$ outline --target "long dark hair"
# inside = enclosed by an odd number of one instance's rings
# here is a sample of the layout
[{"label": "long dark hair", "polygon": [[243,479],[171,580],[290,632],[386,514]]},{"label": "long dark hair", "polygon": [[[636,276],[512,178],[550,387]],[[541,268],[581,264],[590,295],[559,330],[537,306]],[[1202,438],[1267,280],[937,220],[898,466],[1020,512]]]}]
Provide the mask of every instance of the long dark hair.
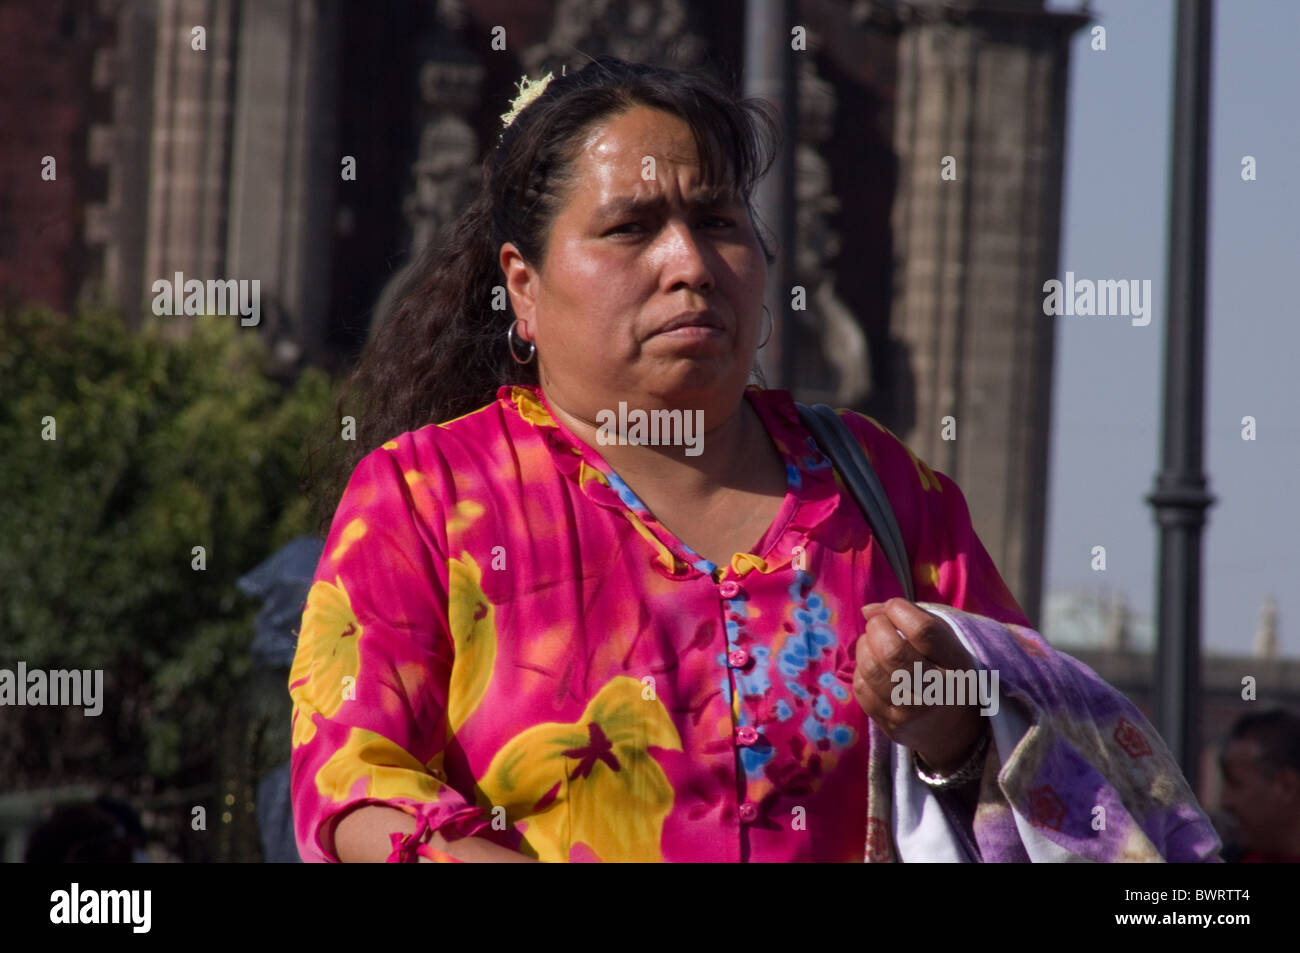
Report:
[{"label": "long dark hair", "polygon": [[[370,336],[355,367],[340,389],[336,409],[340,421],[346,414],[355,418],[355,440],[338,440],[340,423],[330,422],[333,435],[321,449],[332,450],[333,464],[306,482],[323,537],[351,472],[362,457],[393,436],[466,414],[491,402],[502,384],[537,384],[536,362],[520,366],[508,354],[506,334],[514,318],[504,286],[498,251],[510,241],[532,267],[543,267],[550,227],[574,184],[573,164],[584,133],[596,124],[641,104],[679,116],[692,130],[701,161],[701,186],[730,185],[742,196],[757,227],[751,204],[752,190],[774,160],[781,133],[774,111],[761,99],[740,99],[709,74],[600,57],[574,73],[555,75],[542,94],[517,115],[484,160],[478,193],[457,220],[424,247],[395,291],[392,310]],[[759,240],[769,265],[775,260],[760,230]]]}]

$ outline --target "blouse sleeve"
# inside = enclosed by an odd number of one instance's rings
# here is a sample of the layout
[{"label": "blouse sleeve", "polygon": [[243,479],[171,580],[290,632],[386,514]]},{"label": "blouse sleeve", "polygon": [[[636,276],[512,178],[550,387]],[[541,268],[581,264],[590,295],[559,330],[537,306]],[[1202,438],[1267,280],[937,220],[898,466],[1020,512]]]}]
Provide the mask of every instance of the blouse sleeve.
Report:
[{"label": "blouse sleeve", "polygon": [[894,434],[870,417],[846,410],[839,414],[860,442],[880,478],[894,510],[910,560],[916,601],[949,605],[1005,623],[1032,627],[1005,583],[973,527],[966,500],[958,486],[947,475],[931,469]]},{"label": "blouse sleeve", "polygon": [[433,829],[449,840],[475,835],[490,825],[488,814],[447,783],[443,765],[448,687],[453,655],[447,616],[447,566],[444,531],[416,516],[401,465],[389,449],[378,449],[359,462],[338,507],[306,603],[288,687],[293,704],[291,791],[296,838],[301,856],[307,861],[339,862],[333,840],[334,824],[351,808],[379,802],[415,815],[418,830]]}]

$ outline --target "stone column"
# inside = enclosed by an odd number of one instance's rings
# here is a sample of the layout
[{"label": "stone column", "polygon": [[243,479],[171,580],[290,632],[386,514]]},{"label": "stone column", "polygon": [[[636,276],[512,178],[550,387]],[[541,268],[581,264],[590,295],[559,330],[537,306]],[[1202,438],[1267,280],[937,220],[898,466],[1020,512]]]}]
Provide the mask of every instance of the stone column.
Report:
[{"label": "stone column", "polygon": [[[226,162],[229,150],[231,73],[235,47],[236,0],[162,0],[157,9],[154,49],[152,131],[148,183],[148,213],[144,242],[142,289],[147,298],[153,281],[163,278],[171,280],[177,271],[201,280],[235,277],[224,274],[224,240],[226,225]],[[205,49],[193,49],[194,27],[203,27]],[[168,325],[178,333],[186,333],[187,323],[176,320]],[[128,280],[123,282],[123,292],[132,293]]]},{"label": "stone column", "polygon": [[94,88],[108,95],[112,114],[91,127],[89,138],[89,162],[104,168],[107,186],[105,199],[87,207],[87,242],[101,247],[103,291],[109,302],[121,307],[128,323],[134,328],[151,301],[150,286],[144,279],[152,146],[154,62],[156,53],[158,3],[154,2],[121,3],[116,0],[102,0],[101,15],[112,20],[113,43],[96,50],[93,70]]},{"label": "stone column", "polygon": [[226,244],[226,278],[260,280],[263,332],[275,343],[277,360],[283,367],[304,360],[318,364],[323,346],[328,303],[333,196],[343,168],[336,140],[337,63],[339,14],[336,0],[256,0],[240,5],[239,49],[230,169],[229,229]]},{"label": "stone column", "polygon": [[[895,395],[903,441],[932,466],[953,478],[965,493],[976,530],[1023,609],[1036,624],[1040,610],[1054,338],[1054,321],[1042,314],[1042,283],[1057,274],[1069,37],[1088,18],[1044,11],[1040,0],[996,4],[900,3],[898,102],[895,141],[901,174],[892,218],[898,259],[890,330],[902,342],[904,391]],[[955,417],[956,440],[942,439],[944,417]],[[951,157],[950,178],[942,176],[945,157]]]}]

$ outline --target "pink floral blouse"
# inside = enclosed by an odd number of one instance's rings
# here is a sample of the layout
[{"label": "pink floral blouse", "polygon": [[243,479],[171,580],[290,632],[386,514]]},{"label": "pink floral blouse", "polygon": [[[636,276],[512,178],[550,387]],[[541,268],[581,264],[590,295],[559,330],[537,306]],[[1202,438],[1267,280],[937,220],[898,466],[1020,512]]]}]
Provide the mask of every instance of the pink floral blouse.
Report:
[{"label": "pink floral blouse", "polygon": [[[601,458],[553,418],[539,389],[504,386],[493,403],[453,421],[402,434],[360,461],[340,502],[306,604],[289,686],[293,703],[292,800],[298,846],[304,860],[337,862],[331,830],[343,811],[370,802],[401,807],[448,839],[477,836],[544,861],[862,862],[867,816],[868,719],[851,692],[862,606],[903,594],[860,511],[799,421],[789,393],[752,387],[745,392],[786,463],[788,491],[775,522],[750,551],[718,567],[673,538]],[[891,432],[867,416],[841,411],[888,490],[911,559],[917,601],[943,603],[1016,625],[1029,625],[971,526],[966,503],[956,484],[915,457]]]}]

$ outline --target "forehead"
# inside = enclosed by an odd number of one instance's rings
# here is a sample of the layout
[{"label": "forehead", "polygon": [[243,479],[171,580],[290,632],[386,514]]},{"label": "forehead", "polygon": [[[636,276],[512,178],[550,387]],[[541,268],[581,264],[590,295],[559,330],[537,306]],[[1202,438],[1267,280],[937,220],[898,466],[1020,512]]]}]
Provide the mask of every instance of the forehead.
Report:
[{"label": "forehead", "polygon": [[675,115],[646,107],[636,107],[598,125],[587,135],[575,159],[575,186],[571,189],[565,212],[573,216],[611,217],[677,197],[693,203],[706,204],[731,201],[735,187],[725,182],[716,182],[707,190],[702,183],[703,169],[690,125]]},{"label": "forehead", "polygon": [[698,154],[690,126],[678,116],[660,110],[638,105],[596,126],[587,136],[578,161],[593,167],[623,166],[631,162],[633,174],[640,179],[640,169],[644,156],[653,156],[657,163],[686,166],[698,166]]}]

